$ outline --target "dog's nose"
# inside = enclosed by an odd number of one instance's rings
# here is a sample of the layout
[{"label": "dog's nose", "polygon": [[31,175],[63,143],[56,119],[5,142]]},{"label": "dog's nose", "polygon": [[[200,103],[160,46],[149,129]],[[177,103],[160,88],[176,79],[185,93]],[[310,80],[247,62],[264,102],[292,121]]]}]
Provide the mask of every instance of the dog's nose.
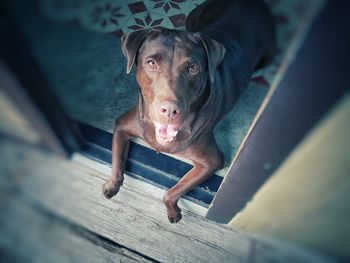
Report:
[{"label": "dog's nose", "polygon": [[174,120],[179,117],[180,112],[179,108],[175,102],[171,101],[163,101],[160,105],[160,114],[165,117],[169,120]]}]

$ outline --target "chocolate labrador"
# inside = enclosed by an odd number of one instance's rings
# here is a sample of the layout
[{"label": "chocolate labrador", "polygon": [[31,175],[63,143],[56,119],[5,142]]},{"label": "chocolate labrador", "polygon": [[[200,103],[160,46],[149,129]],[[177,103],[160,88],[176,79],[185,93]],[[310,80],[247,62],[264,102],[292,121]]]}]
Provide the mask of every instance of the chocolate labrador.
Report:
[{"label": "chocolate labrador", "polygon": [[274,43],[274,20],[266,5],[261,0],[213,0],[201,4],[191,12],[186,21],[187,31],[164,29],[142,30],[122,35],[122,50],[127,59],[127,74],[135,63],[137,66],[136,76],[141,92],[137,105],[116,120],[112,148],[112,176],[103,186],[103,193],[108,199],[117,194],[123,182],[123,171],[128,153],[130,137],[138,137],[144,140],[157,151],[175,154],[192,160],[194,166],[177,184],[166,192],[163,199],[169,221],[174,224],[182,219],[181,211],[177,204],[180,197],[203,182],[217,170],[223,167],[223,155],[217,145],[213,132],[214,127],[233,107],[237,98],[246,87],[253,71],[264,56],[269,53]]}]

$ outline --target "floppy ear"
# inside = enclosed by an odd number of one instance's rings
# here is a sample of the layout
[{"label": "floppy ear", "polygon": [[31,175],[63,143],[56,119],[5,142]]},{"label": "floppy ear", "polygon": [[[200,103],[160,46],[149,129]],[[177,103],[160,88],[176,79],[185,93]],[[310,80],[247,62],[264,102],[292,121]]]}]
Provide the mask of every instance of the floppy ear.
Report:
[{"label": "floppy ear", "polygon": [[141,30],[123,34],[121,38],[122,44],[122,51],[124,55],[127,59],[127,74],[129,74],[135,61],[136,56],[139,49],[142,43],[150,31],[150,29],[144,29],[146,30]]},{"label": "floppy ear", "polygon": [[226,48],[221,44],[205,35],[198,33],[193,34],[199,39],[203,46],[207,54],[209,75],[211,83],[215,82],[214,81],[214,76],[216,68],[218,67],[224,57]]}]

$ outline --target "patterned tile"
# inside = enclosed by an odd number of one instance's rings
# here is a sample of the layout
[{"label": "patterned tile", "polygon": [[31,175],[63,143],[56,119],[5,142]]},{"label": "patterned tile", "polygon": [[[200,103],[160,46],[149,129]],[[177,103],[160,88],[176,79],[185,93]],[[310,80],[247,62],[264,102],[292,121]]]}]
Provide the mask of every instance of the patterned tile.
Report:
[{"label": "patterned tile", "polygon": [[[86,29],[104,33],[108,33],[119,37],[125,32],[133,31],[155,27],[164,27],[174,29],[184,29],[186,17],[195,7],[204,2],[204,0],[127,0],[123,1],[113,0],[42,0],[42,9],[47,16],[57,20],[71,22],[82,26]],[[289,46],[295,41],[299,41],[297,33],[300,26],[309,22],[308,12],[320,4],[319,1],[307,0],[264,0],[269,6],[276,19],[277,27],[277,52],[272,63],[262,71],[255,72],[251,79],[252,83],[259,83],[263,85],[268,85],[272,83],[278,69],[284,58]]]},{"label": "patterned tile", "polygon": [[139,30],[144,28],[161,27],[184,29],[186,15],[194,8],[205,0],[148,0],[144,1],[134,0],[119,1],[115,0],[104,0],[100,1],[94,0],[42,0],[42,8],[47,16],[56,20],[65,21],[69,22],[73,21],[86,29],[103,33],[111,33],[115,35],[120,35],[120,30],[123,32],[128,32],[132,30]]},{"label": "patterned tile", "polygon": [[154,4],[153,8],[154,10],[159,9],[159,8],[164,10],[166,14],[172,8],[174,8],[178,10],[182,10],[181,9],[177,3],[173,3],[172,1],[160,0],[150,0],[155,3]]},{"label": "patterned tile", "polygon": [[147,11],[147,7],[146,6],[143,2],[144,1],[141,1],[137,2],[128,4],[128,7],[131,13],[134,14],[141,13]]},{"label": "patterned tile", "polygon": [[177,14],[179,15],[175,15],[170,17],[169,18],[174,27],[175,28],[179,28],[184,26],[185,25],[186,17],[184,14]]},{"label": "patterned tile", "polygon": [[122,29],[126,21],[131,14],[125,7],[124,5],[120,5],[109,1],[100,1],[98,4],[92,5],[84,12],[81,18],[81,22],[83,26],[87,29],[93,30],[99,32],[109,33],[118,30]]},{"label": "patterned tile", "polygon": [[148,12],[147,13],[143,13],[136,16],[131,17],[131,18],[124,29],[124,32],[135,31],[143,29],[155,28],[161,26],[162,23],[164,19],[163,17],[158,17],[152,13]]},{"label": "patterned tile", "polygon": [[150,0],[148,2],[149,4],[149,8],[154,12],[168,16],[171,16],[179,14],[184,14],[185,10],[186,10],[188,5],[188,1],[184,0]]}]

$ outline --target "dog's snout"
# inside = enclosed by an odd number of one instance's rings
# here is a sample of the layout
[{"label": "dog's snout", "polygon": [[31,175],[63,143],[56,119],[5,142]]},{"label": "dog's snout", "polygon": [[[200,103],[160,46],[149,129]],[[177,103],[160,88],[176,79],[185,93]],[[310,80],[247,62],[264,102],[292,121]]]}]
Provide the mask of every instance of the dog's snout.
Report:
[{"label": "dog's snout", "polygon": [[160,108],[159,111],[161,115],[165,117],[169,120],[173,120],[177,119],[180,114],[180,110],[176,103],[172,101],[164,101],[160,104]]}]

